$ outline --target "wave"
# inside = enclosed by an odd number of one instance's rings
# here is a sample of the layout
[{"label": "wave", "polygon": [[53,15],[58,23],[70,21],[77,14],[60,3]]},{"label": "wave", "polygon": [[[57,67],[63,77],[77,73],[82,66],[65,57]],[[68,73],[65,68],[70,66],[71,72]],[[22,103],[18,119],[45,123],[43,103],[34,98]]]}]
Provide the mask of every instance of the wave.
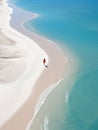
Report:
[{"label": "wave", "polygon": [[[44,91],[39,98],[39,100],[37,104],[36,103],[35,111],[34,115],[30,122],[28,124],[26,128],[26,130],[30,130],[30,127],[36,115],[37,114],[44,103],[46,99],[53,90],[54,89],[55,89],[58,84],[63,80],[63,78],[61,79],[57,82],[53,84],[45,90]],[[44,129],[47,130],[49,129]]]},{"label": "wave", "polygon": [[43,126],[44,130],[49,130],[48,126],[49,122],[49,120],[47,116],[44,118],[44,122]]}]

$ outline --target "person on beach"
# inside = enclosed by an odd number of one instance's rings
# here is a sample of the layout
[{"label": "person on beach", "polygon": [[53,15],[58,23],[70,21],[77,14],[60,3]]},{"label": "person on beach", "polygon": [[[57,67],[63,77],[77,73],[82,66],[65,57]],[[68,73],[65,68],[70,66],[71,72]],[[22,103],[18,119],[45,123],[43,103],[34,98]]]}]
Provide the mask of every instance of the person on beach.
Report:
[{"label": "person on beach", "polygon": [[44,66],[47,67],[48,67],[46,64],[46,59],[44,57],[43,62]]}]

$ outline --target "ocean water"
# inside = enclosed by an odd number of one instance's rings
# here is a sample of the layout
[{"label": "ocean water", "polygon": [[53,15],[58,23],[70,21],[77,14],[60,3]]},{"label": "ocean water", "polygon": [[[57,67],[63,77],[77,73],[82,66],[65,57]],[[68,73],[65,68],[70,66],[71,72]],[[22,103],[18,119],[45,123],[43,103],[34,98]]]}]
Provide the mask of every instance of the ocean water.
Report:
[{"label": "ocean water", "polygon": [[[29,1],[25,0],[13,0],[12,2],[19,7],[26,10],[37,13],[41,16],[33,20],[27,21],[29,22],[24,23],[24,26],[32,31],[42,35],[53,41],[57,42],[59,46],[68,47],[78,58],[80,62],[79,70],[76,75],[71,76],[72,79],[74,76],[74,83],[71,83],[71,81],[65,78],[65,80],[59,84],[51,94],[47,98],[47,99],[34,120],[29,130],[98,130],[98,73],[98,0],[33,0]],[[71,88],[70,92],[68,89],[69,85]]]}]

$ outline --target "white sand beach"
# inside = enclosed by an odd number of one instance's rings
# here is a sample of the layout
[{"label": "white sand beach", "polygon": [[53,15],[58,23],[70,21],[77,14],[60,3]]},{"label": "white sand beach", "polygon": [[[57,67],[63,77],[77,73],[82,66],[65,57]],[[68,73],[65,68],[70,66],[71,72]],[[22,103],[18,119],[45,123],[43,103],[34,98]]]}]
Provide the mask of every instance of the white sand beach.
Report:
[{"label": "white sand beach", "polygon": [[[11,18],[10,15],[14,11],[10,8],[5,0],[1,0],[0,3],[0,130],[25,130],[29,122],[32,118],[34,116],[36,105],[39,99],[40,99],[40,95],[51,85],[57,82],[62,78],[65,66],[67,62],[67,61],[60,49],[56,47],[56,46],[46,39],[31,32],[26,30],[22,27],[20,23],[14,23],[18,31],[14,30],[9,24]],[[45,58],[47,63],[49,67],[47,69],[43,64],[43,58]],[[29,35],[30,38],[26,37]]]},{"label": "white sand beach", "polygon": [[48,62],[48,58],[44,51],[35,44],[35,42],[31,40],[19,33],[14,30],[9,26],[10,14],[12,11],[7,5],[5,1],[3,1],[0,6],[0,7],[2,10],[2,12],[0,14],[0,125],[6,121],[23,103],[30,94],[33,87],[32,87],[36,80],[39,76],[44,68],[42,61],[44,57],[47,59],[47,63]]}]

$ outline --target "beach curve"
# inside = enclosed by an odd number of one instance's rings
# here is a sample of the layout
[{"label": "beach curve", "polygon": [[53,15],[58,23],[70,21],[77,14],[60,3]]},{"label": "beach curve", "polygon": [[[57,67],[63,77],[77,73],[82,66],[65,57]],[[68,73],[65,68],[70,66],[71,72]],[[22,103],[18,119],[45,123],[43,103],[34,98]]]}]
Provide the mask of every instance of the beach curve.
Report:
[{"label": "beach curve", "polygon": [[[42,61],[44,57],[47,59],[47,64],[48,62],[48,57],[44,51],[40,48],[39,48],[35,42],[24,36],[10,27],[9,25],[10,15],[12,13],[12,9],[8,7],[7,3],[4,1],[2,1],[0,6],[2,11],[0,14],[1,19],[3,19],[0,22],[0,55],[0,126],[7,120],[8,120],[10,116],[12,116],[15,111],[19,108],[30,94],[33,87],[32,87],[35,82],[43,70],[44,68]],[[33,69],[33,73],[31,73],[31,72]],[[33,68],[33,66],[35,66],[34,69]]]},{"label": "beach curve", "polygon": [[[18,129],[14,126],[16,126],[20,127],[19,130],[25,129],[28,123],[32,117],[34,113],[36,104],[37,100],[38,102],[39,96],[44,90],[49,86],[54,83],[58,81],[62,76],[63,71],[65,67],[66,61],[64,55],[62,55],[61,51],[59,51],[57,47],[52,44],[50,44],[50,41],[46,41],[48,40],[44,38],[39,36],[38,35],[31,32],[27,30],[24,30],[21,24],[13,27],[13,23],[15,24],[15,20],[14,22],[11,23],[11,25],[14,29],[14,27],[18,27],[18,29],[16,29],[25,35],[26,35],[33,39],[41,48],[43,48],[45,52],[47,52],[48,55],[50,60],[49,63],[49,68],[44,70],[41,75],[37,82],[35,84],[34,90],[30,96],[27,100],[17,112],[15,113],[14,114],[1,128],[1,130],[16,129]],[[20,121],[23,115],[23,113],[26,113],[26,111],[30,113],[28,115],[26,114],[25,116],[27,119]],[[20,120],[16,123],[16,119]],[[41,84],[42,88],[40,88],[40,86]],[[19,123],[20,125],[20,126],[18,125]],[[55,62],[54,60],[55,58]],[[39,91],[39,87],[40,89]],[[35,102],[34,100],[35,98]],[[44,81],[45,80],[47,81]],[[32,82],[33,84],[33,81]]]}]

